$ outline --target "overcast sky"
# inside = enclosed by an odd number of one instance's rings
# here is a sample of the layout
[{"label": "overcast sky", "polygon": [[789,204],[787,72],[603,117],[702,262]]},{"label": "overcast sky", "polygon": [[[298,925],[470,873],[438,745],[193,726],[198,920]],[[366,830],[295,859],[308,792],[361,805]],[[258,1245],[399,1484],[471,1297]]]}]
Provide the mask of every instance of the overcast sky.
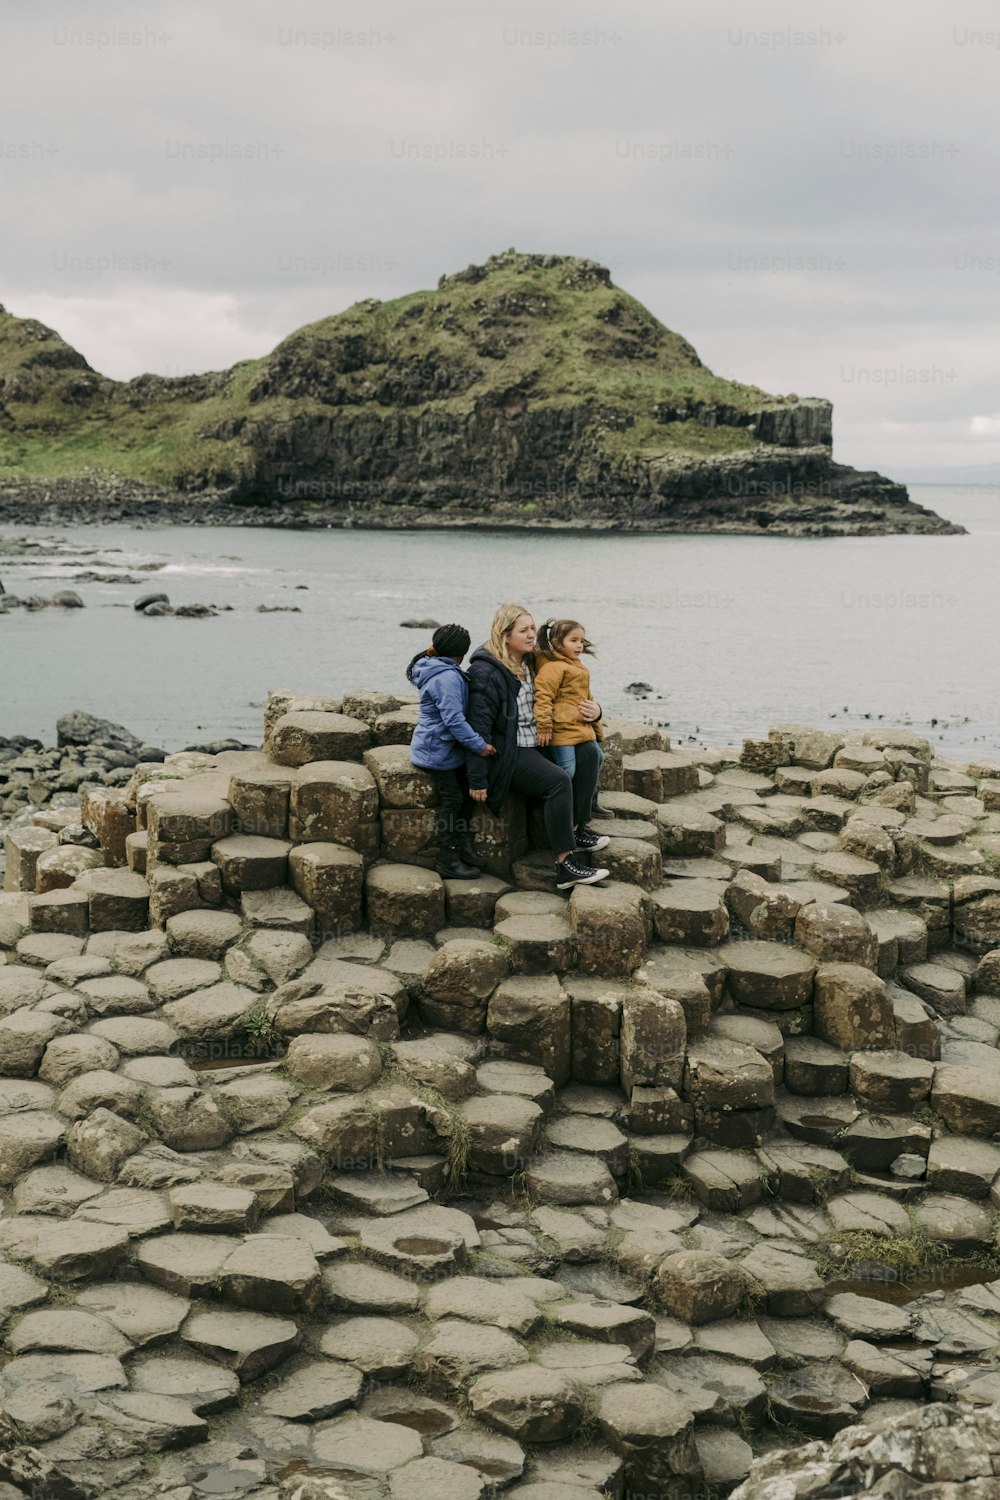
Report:
[{"label": "overcast sky", "polygon": [[835,403],[835,452],[843,462],[884,470],[1000,460],[1000,390],[998,386],[1000,13],[988,0],[837,0],[836,4],[730,0],[627,0],[613,5],[523,0],[289,0],[4,1],[0,173],[4,214],[0,299],[13,312],[47,321],[109,376],[219,368],[265,352],[293,328],[369,296],[391,298],[504,248],[585,255],[610,265],[613,279],[690,340],[713,371],[779,392],[827,396]]}]

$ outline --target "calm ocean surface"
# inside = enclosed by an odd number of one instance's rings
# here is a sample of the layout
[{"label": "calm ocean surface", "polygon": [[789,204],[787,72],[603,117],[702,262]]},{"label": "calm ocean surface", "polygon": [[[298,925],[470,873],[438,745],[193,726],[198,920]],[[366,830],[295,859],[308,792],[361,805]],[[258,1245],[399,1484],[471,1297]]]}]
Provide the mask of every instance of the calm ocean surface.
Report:
[{"label": "calm ocean surface", "polygon": [[[76,707],[116,721],[169,750],[230,735],[259,744],[264,699],[270,688],[334,694],[359,685],[405,692],[404,667],[429,633],[399,628],[406,617],[461,621],[482,642],[495,606],[506,599],[524,603],[539,619],[561,612],[581,619],[600,650],[591,667],[594,692],[607,711],[668,726],[677,743],[725,744],[788,720],[824,727],[913,726],[952,756],[1000,755],[1000,492],[995,488],[911,487],[912,498],[969,527],[968,536],[823,539],[705,536],[628,537],[497,533],[399,533],[174,527],[0,528],[0,579],[9,593],[49,595],[61,586],[77,588],[87,608],[0,614],[0,735],[27,734],[53,744],[57,716]],[[130,605],[153,588],[168,592],[171,602],[233,605],[214,619],[141,618]],[[63,539],[55,560],[10,557],[5,542],[14,535]],[[76,572],[125,570],[149,562],[166,563],[136,584],[70,582]],[[302,613],[258,613],[257,605],[299,605]],[[654,689],[644,701],[624,692],[636,680]]]}]

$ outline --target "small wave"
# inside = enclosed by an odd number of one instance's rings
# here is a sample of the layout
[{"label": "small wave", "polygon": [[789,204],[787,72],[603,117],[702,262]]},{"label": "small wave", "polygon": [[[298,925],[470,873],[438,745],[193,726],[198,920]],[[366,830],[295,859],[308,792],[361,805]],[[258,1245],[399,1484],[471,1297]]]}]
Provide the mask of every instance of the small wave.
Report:
[{"label": "small wave", "polygon": [[163,568],[159,570],[157,576],[161,577],[168,574],[210,576],[232,576],[250,574],[265,576],[274,572],[269,568],[251,567],[246,565],[230,566],[219,564],[185,563],[169,563]]}]

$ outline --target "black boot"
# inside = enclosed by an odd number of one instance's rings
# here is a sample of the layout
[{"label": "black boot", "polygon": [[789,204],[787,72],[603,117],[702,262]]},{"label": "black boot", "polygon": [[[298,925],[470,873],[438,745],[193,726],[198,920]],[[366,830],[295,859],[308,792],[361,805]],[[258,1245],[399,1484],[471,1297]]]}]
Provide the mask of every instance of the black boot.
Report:
[{"label": "black boot", "polygon": [[481,873],[479,868],[466,863],[457,849],[442,848],[439,859],[435,867],[438,874],[444,879],[470,880],[479,878]]},{"label": "black boot", "polygon": [[459,838],[458,853],[463,863],[473,866],[480,871],[484,870],[486,866],[486,860],[476,852],[473,834],[467,833]]},{"label": "black boot", "polygon": [[480,874],[479,868],[464,858],[463,844],[468,835],[457,832],[453,823],[442,819],[438,824],[436,830],[439,855],[435,868],[442,879],[453,879],[466,880],[478,878]]}]

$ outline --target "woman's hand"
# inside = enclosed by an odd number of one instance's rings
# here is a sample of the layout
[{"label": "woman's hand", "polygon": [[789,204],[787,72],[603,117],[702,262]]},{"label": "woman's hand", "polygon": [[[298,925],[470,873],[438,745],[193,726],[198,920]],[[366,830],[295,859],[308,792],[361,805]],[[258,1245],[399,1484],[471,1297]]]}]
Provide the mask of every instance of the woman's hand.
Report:
[{"label": "woman's hand", "polygon": [[537,733],[536,738],[538,746],[545,747],[549,745],[552,737],[550,733]]},{"label": "woman's hand", "polygon": [[588,699],[580,702],[578,706],[581,718],[588,722],[592,722],[601,717],[601,710],[600,706],[596,701]]},{"label": "woman's hand", "polygon": [[471,789],[469,794],[472,800],[478,802],[485,802],[487,795],[487,789]]}]

